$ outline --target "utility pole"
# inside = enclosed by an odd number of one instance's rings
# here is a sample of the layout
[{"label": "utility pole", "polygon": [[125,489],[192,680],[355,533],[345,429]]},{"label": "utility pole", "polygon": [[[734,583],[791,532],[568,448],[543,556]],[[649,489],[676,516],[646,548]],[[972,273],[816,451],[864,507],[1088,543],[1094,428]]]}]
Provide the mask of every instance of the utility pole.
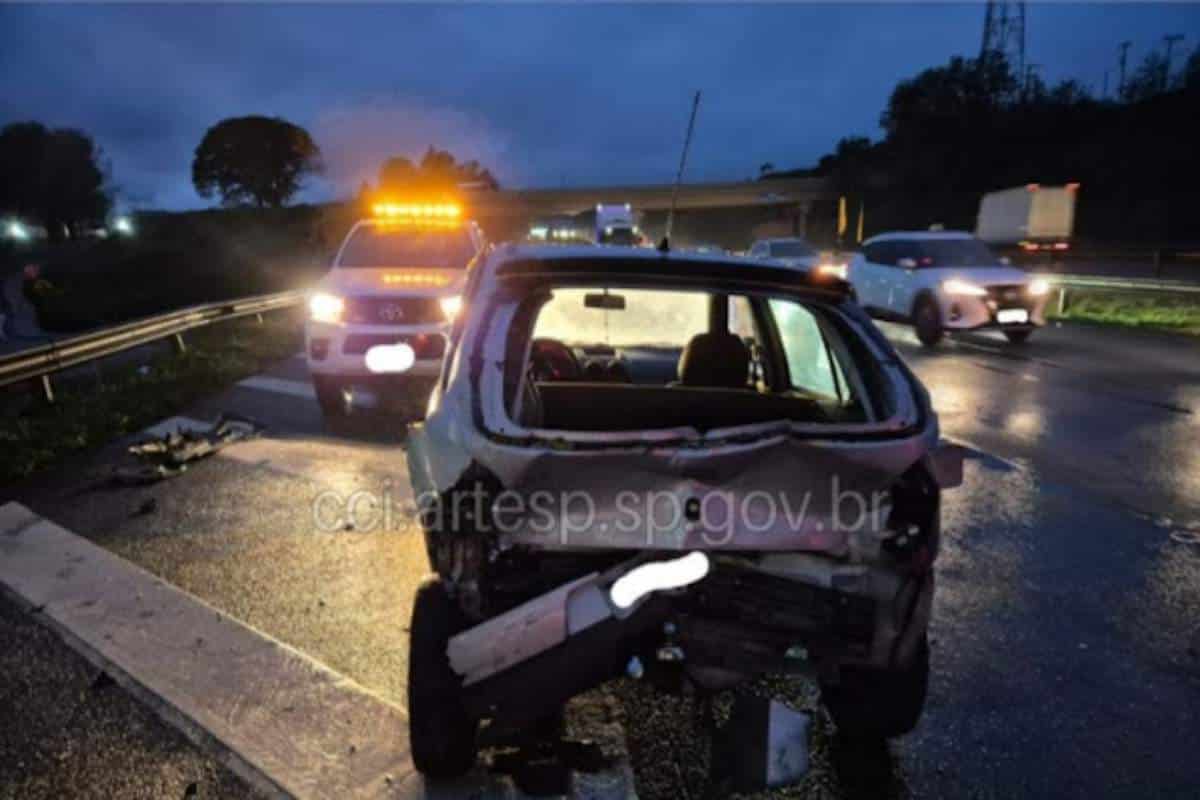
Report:
[{"label": "utility pole", "polygon": [[1180,41],[1184,38],[1183,34],[1173,34],[1171,35],[1164,35],[1163,39],[1166,45],[1164,69],[1162,79],[1162,90],[1165,91],[1169,88],[1169,80],[1173,47],[1176,42]]},{"label": "utility pole", "polygon": [[1127,40],[1120,43],[1119,48],[1119,74],[1118,99],[1123,100],[1125,96],[1126,78],[1127,52],[1133,42]]}]

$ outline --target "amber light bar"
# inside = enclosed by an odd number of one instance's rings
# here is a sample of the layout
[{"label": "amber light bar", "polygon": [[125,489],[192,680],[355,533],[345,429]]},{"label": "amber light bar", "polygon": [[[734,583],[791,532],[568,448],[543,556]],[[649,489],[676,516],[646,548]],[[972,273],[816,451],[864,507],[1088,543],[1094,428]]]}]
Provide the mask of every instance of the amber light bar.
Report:
[{"label": "amber light bar", "polygon": [[400,219],[404,218],[424,220],[455,220],[461,216],[461,208],[456,204],[415,204],[379,203],[372,206],[373,214],[377,217],[391,219]]}]

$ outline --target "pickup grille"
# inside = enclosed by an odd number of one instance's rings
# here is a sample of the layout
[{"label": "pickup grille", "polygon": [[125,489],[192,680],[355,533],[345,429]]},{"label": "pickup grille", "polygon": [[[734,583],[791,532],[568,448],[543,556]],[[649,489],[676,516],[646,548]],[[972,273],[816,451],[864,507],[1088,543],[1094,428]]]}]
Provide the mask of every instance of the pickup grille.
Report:
[{"label": "pickup grille", "polygon": [[430,334],[403,335],[387,334],[351,334],[346,337],[342,349],[343,353],[349,355],[362,355],[373,346],[382,345],[407,344],[412,347],[417,360],[441,359],[445,350],[445,339],[441,334],[434,333]]},{"label": "pickup grille", "polygon": [[445,322],[446,318],[437,297],[352,297],[347,299],[344,318],[347,323],[384,325],[403,325]]}]

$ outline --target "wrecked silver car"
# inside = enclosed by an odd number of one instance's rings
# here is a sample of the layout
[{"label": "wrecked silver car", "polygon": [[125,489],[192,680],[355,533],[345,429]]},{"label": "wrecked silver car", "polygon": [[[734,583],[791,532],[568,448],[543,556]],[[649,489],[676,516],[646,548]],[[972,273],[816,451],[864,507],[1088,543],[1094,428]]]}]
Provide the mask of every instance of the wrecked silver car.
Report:
[{"label": "wrecked silver car", "polygon": [[434,572],[417,593],[412,619],[409,688],[412,757],[418,769],[431,776],[459,775],[473,765],[481,722],[519,728],[553,715],[571,697],[622,674],[715,691],[766,673],[813,673],[839,730],[857,736],[890,737],[913,728],[925,702],[929,653],[926,640],[939,538],[939,491],[961,481],[961,455],[940,445],[928,394],[834,276],[735,258],[616,248],[553,248],[505,245],[473,271],[426,419],[410,436],[408,463]]}]

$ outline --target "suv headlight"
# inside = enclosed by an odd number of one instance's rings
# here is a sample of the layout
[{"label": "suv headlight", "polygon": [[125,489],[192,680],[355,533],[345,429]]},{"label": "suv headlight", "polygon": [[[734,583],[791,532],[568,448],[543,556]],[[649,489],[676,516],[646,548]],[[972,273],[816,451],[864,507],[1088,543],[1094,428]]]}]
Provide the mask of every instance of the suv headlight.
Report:
[{"label": "suv headlight", "polygon": [[441,308],[447,319],[452,321],[461,310],[463,303],[461,295],[454,295],[441,298],[440,303]]},{"label": "suv headlight", "polygon": [[1041,296],[1047,294],[1050,290],[1050,285],[1048,281],[1044,279],[1038,278],[1030,282],[1027,287],[1028,293],[1032,296]]},{"label": "suv headlight", "polygon": [[318,322],[331,323],[337,323],[341,321],[345,306],[343,298],[327,293],[319,292],[312,295],[309,300],[309,309],[311,319]]},{"label": "suv headlight", "polygon": [[965,280],[957,279],[948,279],[942,283],[942,288],[947,294],[964,296],[981,297],[987,296],[987,290],[983,287]]}]

